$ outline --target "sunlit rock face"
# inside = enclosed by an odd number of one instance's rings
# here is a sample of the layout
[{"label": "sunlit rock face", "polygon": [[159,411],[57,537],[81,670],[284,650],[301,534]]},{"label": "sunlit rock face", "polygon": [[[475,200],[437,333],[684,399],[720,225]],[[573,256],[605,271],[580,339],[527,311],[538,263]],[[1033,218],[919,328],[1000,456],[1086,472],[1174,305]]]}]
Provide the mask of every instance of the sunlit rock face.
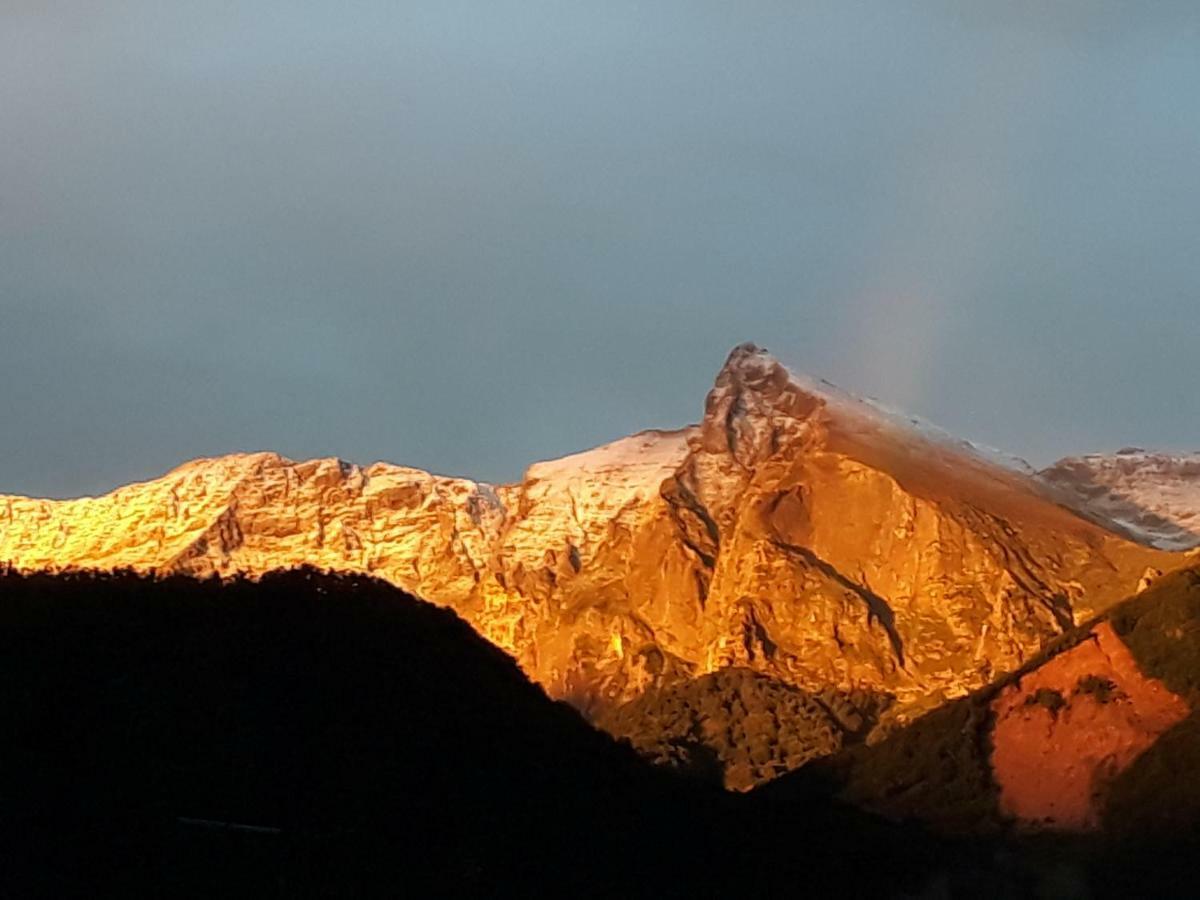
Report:
[{"label": "sunlit rock face", "polygon": [[308,562],[331,570],[373,572],[401,586],[420,586],[449,606],[467,603],[477,588],[478,568],[486,557],[504,513],[491,489],[470,482],[433,476],[421,471],[380,464],[365,469],[333,459],[296,463],[269,452],[193,461],[155,481],[123,487],[104,497],[55,502],[11,497],[0,500],[0,557],[25,570],[91,568],[207,574],[258,573]]},{"label": "sunlit rock face", "polygon": [[517,660],[548,692],[600,717],[648,690],[735,666],[811,693],[852,692],[901,720],[1019,665],[1055,634],[1133,591],[1146,568],[1169,568],[1174,556],[1135,543],[1117,527],[1068,509],[1070,498],[1030,475],[935,430],[791,374],[764,352],[748,344],[733,351],[709,395],[700,425],[674,432],[647,432],[565,459],[533,465],[520,484],[495,487],[386,464],[363,468],[331,459],[297,463],[269,453],[192,462],[157,480],[102,497],[61,502],[0,497],[0,559],[23,569],[86,567],[229,574],[254,573],[306,563],[334,570],[371,573],[456,611]]},{"label": "sunlit rock face", "polygon": [[[1200,783],[1190,775],[1200,754],[1200,566],[1192,564],[1175,570],[1141,593],[1114,605],[1099,617],[1061,637],[1019,669],[868,744],[849,747],[828,765],[816,766],[817,782],[846,800],[898,820],[920,821],[947,833],[1008,831],[1101,832],[1153,846],[1197,833],[1200,823]],[[776,797],[800,797],[807,786],[803,775],[773,787]]]},{"label": "sunlit rock face", "polygon": [[864,689],[896,696],[899,711],[920,708],[979,686],[993,674],[1015,668],[1052,635],[1132,592],[1153,552],[1062,506],[1062,498],[1019,468],[1000,464],[990,455],[921,424],[795,376],[752,345],[735,349],[710,394],[700,431],[690,439],[687,458],[662,489],[678,538],[693,553],[694,603],[700,612],[704,672],[734,664],[751,667],[804,689]]},{"label": "sunlit rock face", "polygon": [[995,723],[991,734],[993,776],[998,786],[1000,813],[1028,827],[1080,831],[1099,828],[1106,789],[1166,732],[1189,715],[1189,705],[1160,681],[1146,677],[1108,622],[1103,622],[1083,641],[1002,690],[991,705]]}]

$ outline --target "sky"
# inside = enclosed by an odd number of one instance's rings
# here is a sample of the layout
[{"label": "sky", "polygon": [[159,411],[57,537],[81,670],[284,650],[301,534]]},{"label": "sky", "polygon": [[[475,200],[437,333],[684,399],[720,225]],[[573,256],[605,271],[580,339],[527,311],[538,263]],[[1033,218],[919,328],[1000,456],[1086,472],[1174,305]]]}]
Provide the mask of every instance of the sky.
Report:
[{"label": "sky", "polygon": [[59,497],[95,493],[158,475],[192,457],[268,449],[296,458],[333,455],[365,464],[379,459],[492,481],[515,480],[526,466],[640,430],[696,422],[713,379],[732,346],[753,340],[794,368],[916,413],[950,430],[1044,465],[1063,455],[1127,446],[1200,450],[1200,4],[1192,0],[760,0],[331,2],[204,0],[6,0],[0,7],[0,492]]}]

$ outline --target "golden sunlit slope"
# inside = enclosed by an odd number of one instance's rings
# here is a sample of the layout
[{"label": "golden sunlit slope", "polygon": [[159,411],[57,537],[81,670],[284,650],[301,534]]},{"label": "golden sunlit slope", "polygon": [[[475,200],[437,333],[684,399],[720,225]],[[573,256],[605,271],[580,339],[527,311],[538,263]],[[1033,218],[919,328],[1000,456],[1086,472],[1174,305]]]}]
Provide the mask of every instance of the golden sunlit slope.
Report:
[{"label": "golden sunlit slope", "polygon": [[421,471],[381,464],[365,469],[332,459],[296,463],[269,452],[191,461],[155,481],[124,487],[104,497],[55,502],[11,497],[0,500],[0,555],[27,571],[89,568],[205,574],[257,573],[306,563],[336,571],[373,571],[403,587],[417,585],[451,605],[467,598],[475,587],[475,558],[483,558],[494,535],[500,505],[490,490],[463,480],[436,477]]},{"label": "golden sunlit slope", "polygon": [[566,459],[534,465],[519,484],[495,487],[386,464],[363,468],[331,459],[296,463],[268,453],[193,462],[153,482],[125,487],[105,497],[60,502],[0,497],[0,560],[28,570],[86,567],[251,575],[305,563],[340,572],[368,572],[458,612],[482,634],[512,654],[550,693],[597,714],[699,676],[736,665],[800,690],[869,698],[860,713],[900,718],[971,690],[1026,661],[1046,640],[1134,590],[1147,567],[1168,568],[1177,557],[1135,543],[1113,526],[1074,512],[1051,487],[959,441],[791,373],[762,351],[748,344],[735,350],[718,376],[699,426],[674,432],[645,432]]},{"label": "golden sunlit slope", "polygon": [[1190,773],[1200,752],[1200,567],[1183,567],[1056,641],[1024,667],[969,696],[948,703],[871,746],[858,746],[780,782],[770,790],[781,803],[794,791],[804,794],[814,780],[825,779],[845,799],[895,818],[920,820],[950,832],[993,832],[1013,827],[1021,832],[1104,832],[1113,838],[1164,842],[1193,839],[1200,824],[1200,784]]}]

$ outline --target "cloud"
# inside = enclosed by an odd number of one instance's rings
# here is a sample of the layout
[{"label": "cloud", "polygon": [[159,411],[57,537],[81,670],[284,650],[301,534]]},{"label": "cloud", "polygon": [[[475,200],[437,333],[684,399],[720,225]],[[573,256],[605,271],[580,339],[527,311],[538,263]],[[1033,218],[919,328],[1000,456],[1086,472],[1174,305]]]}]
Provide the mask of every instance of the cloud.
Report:
[{"label": "cloud", "polygon": [[[644,428],[694,421],[716,369],[733,344],[757,340],[793,364],[1014,450],[1040,456],[1088,445],[1187,440],[1185,422],[1200,421],[1200,399],[1181,395],[1169,417],[1137,399],[1159,383],[1183,383],[1193,361],[1178,341],[1128,339],[1169,311],[1172,335],[1198,332],[1198,266],[1188,244],[1199,200],[1197,62],[1175,27],[1191,21],[1190,4],[1046,3],[694,3],[361,3],[351,16],[334,3],[7,4],[0,23],[0,113],[7,144],[0,158],[0,371],[4,375],[1,489],[64,494],[163,470],[194,453],[253,448],[395,461],[495,480],[516,478],[525,464]],[[1088,378],[1108,384],[1108,410],[1092,407]],[[1081,54],[1076,36],[1107,35]]]}]

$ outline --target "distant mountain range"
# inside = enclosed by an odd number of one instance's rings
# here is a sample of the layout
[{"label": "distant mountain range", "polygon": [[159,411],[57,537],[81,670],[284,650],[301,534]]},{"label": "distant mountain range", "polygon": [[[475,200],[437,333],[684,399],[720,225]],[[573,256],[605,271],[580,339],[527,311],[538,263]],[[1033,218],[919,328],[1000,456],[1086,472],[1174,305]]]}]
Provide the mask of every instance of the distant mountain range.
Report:
[{"label": "distant mountain range", "polygon": [[[660,762],[697,771],[709,765],[731,788],[748,789],[814,760],[877,745],[932,710],[942,711],[1039,660],[1049,646],[1194,558],[1187,552],[1200,543],[1200,459],[1131,452],[1066,460],[1041,473],[892,410],[791,372],[761,349],[745,344],[733,350],[707,398],[700,424],[676,431],[641,433],[578,455],[533,465],[517,485],[488,485],[383,463],[362,467],[334,459],[295,463],[268,452],[193,461],[154,481],[123,487],[104,497],[62,501],[0,496],[0,561],[22,572],[110,571],[255,577],[304,565],[342,574],[368,574],[456,612],[547,691]],[[1097,813],[1085,803],[1048,816],[1065,827],[1095,825]],[[1134,697],[1138,664],[1123,661],[1119,677],[1094,673]],[[1169,704],[1157,712],[1165,729],[1182,710]],[[999,807],[1022,819],[1020,802]]]},{"label": "distant mountain range", "polygon": [[1070,492],[1076,503],[1127,528],[1147,542],[1168,550],[1190,550],[1200,546],[1200,453],[1180,454],[1153,453],[1137,448],[1126,448],[1114,454],[1066,458],[1040,473],[1041,478]]}]

